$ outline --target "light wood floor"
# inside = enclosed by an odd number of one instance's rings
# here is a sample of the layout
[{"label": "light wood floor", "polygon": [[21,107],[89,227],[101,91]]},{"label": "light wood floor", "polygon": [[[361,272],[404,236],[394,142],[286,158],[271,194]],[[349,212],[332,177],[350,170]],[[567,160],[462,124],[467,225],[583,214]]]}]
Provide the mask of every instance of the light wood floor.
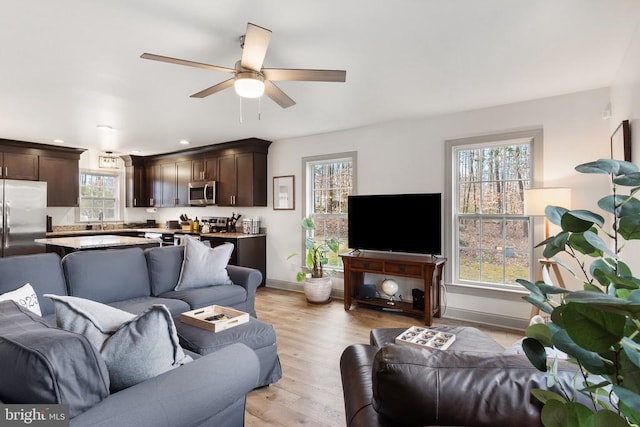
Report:
[{"label": "light wood floor", "polygon": [[[407,327],[420,324],[419,318],[402,314],[369,309],[355,306],[349,311],[345,311],[341,300],[336,300],[326,305],[313,305],[307,303],[302,293],[278,290],[270,288],[259,288],[256,299],[256,309],[259,319],[273,325],[276,332],[278,350],[284,377],[276,383],[249,393],[246,408],[246,426],[345,426],[344,406],[339,366],[339,359],[344,349],[352,343],[369,343],[369,330],[381,327]],[[506,347],[521,337],[515,333],[473,325],[488,333]],[[444,319],[435,319],[434,325],[463,325],[461,322]]]}]

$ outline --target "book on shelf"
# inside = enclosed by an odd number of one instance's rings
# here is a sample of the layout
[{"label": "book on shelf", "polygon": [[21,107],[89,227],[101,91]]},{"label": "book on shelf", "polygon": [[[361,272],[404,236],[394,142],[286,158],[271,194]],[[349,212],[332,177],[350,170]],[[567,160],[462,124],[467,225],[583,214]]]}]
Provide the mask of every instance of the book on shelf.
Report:
[{"label": "book on shelf", "polygon": [[412,326],[399,335],[395,339],[395,343],[407,345],[419,348],[445,350],[451,346],[455,340],[456,336],[453,333],[440,330],[437,328],[428,327]]}]

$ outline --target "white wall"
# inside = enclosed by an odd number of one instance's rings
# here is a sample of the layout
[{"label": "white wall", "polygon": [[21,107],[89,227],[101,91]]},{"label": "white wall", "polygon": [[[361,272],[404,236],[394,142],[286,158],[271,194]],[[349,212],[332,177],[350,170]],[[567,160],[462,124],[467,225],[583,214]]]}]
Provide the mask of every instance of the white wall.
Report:
[{"label": "white wall", "polygon": [[[567,186],[573,189],[573,205],[596,208],[592,192],[607,191],[606,182],[576,173],[573,168],[581,163],[609,156],[609,122],[602,120],[602,112],[609,102],[610,92],[607,88],[580,93],[435,117],[393,122],[327,134],[277,141],[272,144],[269,153],[269,176],[294,174],[296,178],[296,211],[265,211],[263,220],[268,229],[268,285],[281,286],[293,281],[300,259],[286,261],[287,255],[301,250],[302,232],[299,222],[303,214],[301,199],[302,166],[301,159],[308,156],[349,151],[358,151],[358,193],[444,192],[444,140],[528,128],[542,127],[544,134],[544,186]],[[520,300],[521,295],[508,294],[492,291],[476,291],[456,286],[447,286],[448,316],[516,327],[524,325],[529,316],[530,306]],[[401,284],[401,293],[408,297],[413,283]],[[342,290],[342,281],[334,279],[334,288]]]},{"label": "white wall", "polygon": [[[612,133],[622,120],[630,120],[632,143],[632,161],[640,165],[640,24],[636,29],[622,64],[611,89],[611,97],[612,117],[609,130]],[[640,259],[637,255],[640,250],[640,244],[637,240],[629,243],[621,254],[621,258],[628,264],[637,277],[640,271]]]}]

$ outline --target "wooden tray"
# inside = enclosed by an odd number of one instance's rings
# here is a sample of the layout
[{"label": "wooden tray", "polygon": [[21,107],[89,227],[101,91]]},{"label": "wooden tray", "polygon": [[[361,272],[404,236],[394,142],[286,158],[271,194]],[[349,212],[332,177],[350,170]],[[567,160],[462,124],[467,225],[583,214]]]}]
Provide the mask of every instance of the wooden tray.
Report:
[{"label": "wooden tray", "polygon": [[[205,329],[214,332],[218,332],[249,322],[249,314],[244,312],[227,307],[216,305],[209,306],[186,312],[180,314],[180,320],[185,323]],[[216,315],[224,315],[224,318],[217,320],[205,320]]]},{"label": "wooden tray", "polygon": [[453,333],[441,331],[435,328],[412,326],[401,334],[395,338],[395,343],[413,346],[419,348],[446,350],[454,342],[456,337]]}]

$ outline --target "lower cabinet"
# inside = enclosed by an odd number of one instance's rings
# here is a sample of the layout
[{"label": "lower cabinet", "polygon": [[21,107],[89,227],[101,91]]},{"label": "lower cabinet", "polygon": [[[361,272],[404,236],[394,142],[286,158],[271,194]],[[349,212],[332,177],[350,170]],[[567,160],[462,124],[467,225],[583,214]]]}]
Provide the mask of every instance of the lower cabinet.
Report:
[{"label": "lower cabinet", "polygon": [[230,237],[217,237],[201,235],[201,240],[205,240],[209,241],[212,247],[218,246],[228,242],[234,244],[234,250],[228,264],[254,268],[262,272],[262,281],[260,286],[264,286],[266,281],[266,235],[243,235],[240,237],[228,236]]}]

